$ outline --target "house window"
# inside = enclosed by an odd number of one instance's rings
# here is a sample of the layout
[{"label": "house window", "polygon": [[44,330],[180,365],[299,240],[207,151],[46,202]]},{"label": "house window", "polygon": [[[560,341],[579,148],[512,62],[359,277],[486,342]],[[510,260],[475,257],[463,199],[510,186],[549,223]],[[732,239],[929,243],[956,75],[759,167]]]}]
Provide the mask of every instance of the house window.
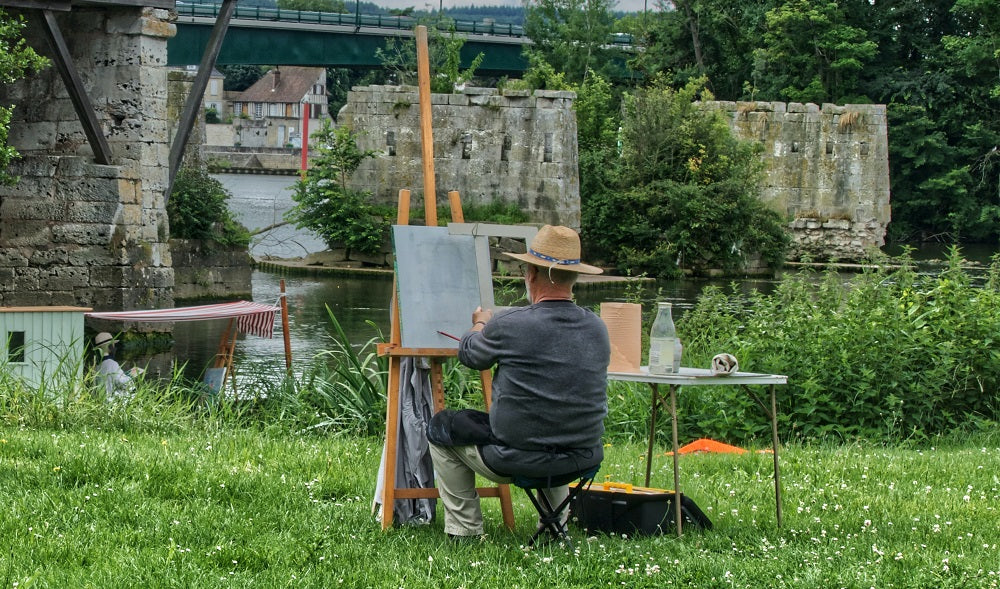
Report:
[{"label": "house window", "polygon": [[263,118],[263,103],[253,103],[254,117],[255,119],[259,119]]},{"label": "house window", "polygon": [[211,80],[210,83],[210,95],[217,95],[219,94],[218,89],[218,80]]},{"label": "house window", "polygon": [[25,363],[25,331],[13,331],[7,333],[7,361],[10,363]]}]

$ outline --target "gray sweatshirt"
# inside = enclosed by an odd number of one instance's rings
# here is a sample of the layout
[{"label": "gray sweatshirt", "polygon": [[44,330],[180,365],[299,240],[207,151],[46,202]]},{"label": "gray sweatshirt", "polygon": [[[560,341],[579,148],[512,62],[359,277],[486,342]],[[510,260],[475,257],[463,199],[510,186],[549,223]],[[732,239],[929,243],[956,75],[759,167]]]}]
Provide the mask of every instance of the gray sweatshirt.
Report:
[{"label": "gray sweatshirt", "polygon": [[557,475],[581,469],[584,463],[598,464],[602,457],[603,420],[607,413],[607,369],[610,358],[610,344],[605,324],[598,316],[570,301],[546,301],[529,306],[509,309],[497,313],[481,332],[468,332],[461,340],[458,359],[465,365],[481,371],[496,366],[493,383],[490,422],[494,434],[503,444],[481,447],[486,464],[501,474],[534,476]]}]

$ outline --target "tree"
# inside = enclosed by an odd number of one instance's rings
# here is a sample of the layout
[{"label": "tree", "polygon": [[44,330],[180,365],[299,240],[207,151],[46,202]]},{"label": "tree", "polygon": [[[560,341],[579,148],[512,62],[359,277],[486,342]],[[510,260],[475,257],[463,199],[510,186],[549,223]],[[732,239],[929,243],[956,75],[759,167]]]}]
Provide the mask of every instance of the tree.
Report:
[{"label": "tree", "polygon": [[337,13],[346,13],[347,11],[344,0],[277,0],[277,8],[284,10],[292,10]]},{"label": "tree", "polygon": [[969,234],[974,239],[981,240],[987,238],[997,239],[1000,235],[1000,32],[1000,4],[994,1],[980,0],[956,0],[952,12],[963,26],[965,33],[942,37],[942,46],[954,65],[957,77],[963,81],[963,87],[968,88],[966,99],[985,116],[964,120],[963,133],[964,143],[970,147],[968,165],[972,190],[976,195],[974,208],[968,212]]},{"label": "tree", "polygon": [[330,247],[346,247],[349,256],[352,249],[374,254],[380,247],[388,224],[375,208],[366,202],[367,194],[351,189],[348,184],[351,176],[364,160],[377,154],[374,150],[360,150],[357,145],[355,133],[346,127],[333,127],[329,120],[324,120],[322,129],[314,135],[315,146],[312,166],[296,185],[293,200],[297,203],[286,215],[286,219],[296,224],[298,228],[310,229],[322,237]]},{"label": "tree", "polygon": [[888,232],[891,240],[979,241],[1000,239],[1000,190],[994,149],[1000,142],[1000,97],[993,93],[998,81],[997,41],[998,7],[995,2],[912,0],[857,7],[852,18],[863,19],[879,46],[878,55],[864,72],[862,83],[866,94],[888,106],[890,175],[893,188],[893,219]]},{"label": "tree", "polygon": [[[598,74],[590,73],[583,84],[575,88],[577,97],[574,102],[578,131],[578,154],[582,221],[585,237],[593,210],[600,207],[602,200],[597,196],[610,193],[615,183],[616,166],[608,164],[617,160],[617,133],[620,122],[620,101],[610,83]],[[588,239],[584,239],[586,257],[596,259],[600,252],[591,250]]]},{"label": "tree", "polygon": [[767,28],[760,45],[754,52],[754,84],[767,98],[805,102],[832,102],[857,101],[858,77],[863,68],[876,54],[877,44],[867,38],[866,30],[848,24],[843,10],[838,3],[821,0],[790,0],[771,10],[766,15]]},{"label": "tree", "polygon": [[699,275],[713,268],[738,273],[752,256],[759,255],[772,266],[781,264],[788,241],[778,214],[766,208],[759,199],[760,162],[757,145],[735,139],[722,112],[704,109],[695,99],[713,99],[701,79],[691,81],[678,91],[673,89],[668,78],[660,76],[651,85],[626,96],[621,129],[621,157],[608,165],[617,165],[616,186],[597,196],[585,219],[588,238],[622,269],[634,273],[643,272],[662,277],[677,275],[683,267]]},{"label": "tree", "polygon": [[538,52],[556,71],[564,74],[569,83],[581,83],[590,71],[600,73],[606,78],[622,78],[624,73],[625,56],[621,50],[609,46],[615,22],[611,9],[613,0],[532,0],[528,5],[525,20],[525,33],[533,42],[532,52]]},{"label": "tree", "polygon": [[[431,91],[437,93],[452,93],[456,88],[472,80],[485,55],[481,52],[472,59],[468,68],[461,69],[461,51],[466,41],[465,37],[457,36],[452,23],[440,22],[428,26],[428,54]],[[417,69],[416,46],[412,41],[389,37],[386,41],[386,47],[377,49],[376,54],[383,66],[393,72],[398,83],[415,85],[417,81]],[[450,26],[446,33],[439,29],[437,25]]]},{"label": "tree", "polygon": [[637,44],[644,49],[635,53],[629,61],[629,67],[646,79],[652,79],[659,73],[669,73],[678,85],[705,75],[707,87],[721,100],[753,99],[753,90],[749,83],[753,66],[753,51],[759,44],[765,29],[765,14],[775,5],[775,0],[746,0],[738,3],[727,0],[687,0],[670,3],[664,0],[655,0],[655,10],[623,18],[618,26],[626,27],[638,39]]},{"label": "tree", "polygon": [[[28,72],[40,70],[48,65],[48,60],[38,54],[26,44],[21,34],[26,24],[22,15],[11,16],[0,8],[0,84],[9,84],[24,77]],[[9,135],[9,127],[13,111],[13,105],[9,106],[0,105],[0,185],[13,184],[18,179],[8,173],[8,167],[13,160],[19,157],[18,152],[7,143]]]},{"label": "tree", "polygon": [[224,76],[224,89],[228,91],[242,91],[247,89],[263,77],[265,70],[262,66],[254,65],[221,65],[217,67]]}]

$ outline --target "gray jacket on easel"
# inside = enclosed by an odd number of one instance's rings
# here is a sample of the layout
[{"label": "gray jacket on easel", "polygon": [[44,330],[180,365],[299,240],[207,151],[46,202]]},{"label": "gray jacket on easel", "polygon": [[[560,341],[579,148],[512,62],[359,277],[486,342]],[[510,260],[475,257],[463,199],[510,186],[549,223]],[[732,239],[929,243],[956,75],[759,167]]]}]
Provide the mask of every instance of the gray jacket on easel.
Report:
[{"label": "gray jacket on easel", "polygon": [[468,367],[483,370],[496,366],[491,397],[490,426],[500,444],[479,446],[485,464],[501,475],[537,477],[558,476],[598,465],[603,458],[603,421],[607,413],[607,369],[610,359],[610,346],[606,325],[596,314],[569,301],[545,301],[533,305],[498,311],[481,332],[467,332],[459,345],[459,361]]}]

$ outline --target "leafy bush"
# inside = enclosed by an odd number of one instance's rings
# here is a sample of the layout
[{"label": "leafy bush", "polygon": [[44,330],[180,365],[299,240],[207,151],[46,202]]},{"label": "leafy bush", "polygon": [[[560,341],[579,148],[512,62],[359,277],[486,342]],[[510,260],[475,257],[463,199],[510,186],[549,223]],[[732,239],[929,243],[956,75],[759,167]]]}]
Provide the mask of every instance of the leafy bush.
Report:
[{"label": "leafy bush", "polygon": [[[789,375],[789,384],[779,391],[779,418],[784,439],[869,438],[881,439],[924,438],[966,427],[971,423],[1000,420],[1000,278],[1000,262],[994,262],[981,288],[963,268],[957,248],[944,271],[933,277],[919,274],[908,261],[894,269],[883,264],[852,279],[846,288],[838,274],[803,272],[783,280],[772,295],[728,293],[710,288],[678,323],[689,364],[706,367],[712,355],[726,351],[737,356],[742,370]],[[740,389],[728,387],[686,398],[685,414],[708,436],[738,441],[768,434],[768,420]]]},{"label": "leafy bush", "polygon": [[756,145],[733,138],[723,114],[701,108],[696,102],[697,97],[710,98],[701,78],[676,91],[670,87],[669,80],[660,78],[651,86],[626,97],[622,123],[620,156],[604,163],[605,168],[617,167],[617,172],[605,175],[606,186],[591,186],[594,192],[584,212],[584,225],[591,247],[626,271],[670,278],[687,269],[699,275],[716,268],[731,273],[740,272],[755,255],[774,268],[782,262],[789,240],[778,214],[768,209],[758,198],[761,165]]},{"label": "leafy bush", "polygon": [[348,185],[348,180],[364,159],[374,156],[378,152],[358,149],[355,133],[346,127],[334,128],[327,119],[322,128],[314,137],[316,145],[314,159],[304,178],[297,183],[293,197],[296,205],[286,213],[286,219],[296,224],[298,228],[307,228],[319,234],[330,247],[346,246],[349,255],[351,250],[374,253],[380,248],[389,224],[381,210],[366,202],[369,194],[351,189]]},{"label": "leafy bush", "polygon": [[234,219],[227,206],[227,200],[232,196],[217,179],[211,177],[205,170],[191,168],[181,168],[174,182],[167,208],[172,237],[183,239],[197,239],[211,241],[227,246],[246,247],[250,241],[249,231]]},{"label": "leafy bush", "polygon": [[217,109],[213,107],[205,109],[205,122],[208,124],[218,124],[222,122]]}]

